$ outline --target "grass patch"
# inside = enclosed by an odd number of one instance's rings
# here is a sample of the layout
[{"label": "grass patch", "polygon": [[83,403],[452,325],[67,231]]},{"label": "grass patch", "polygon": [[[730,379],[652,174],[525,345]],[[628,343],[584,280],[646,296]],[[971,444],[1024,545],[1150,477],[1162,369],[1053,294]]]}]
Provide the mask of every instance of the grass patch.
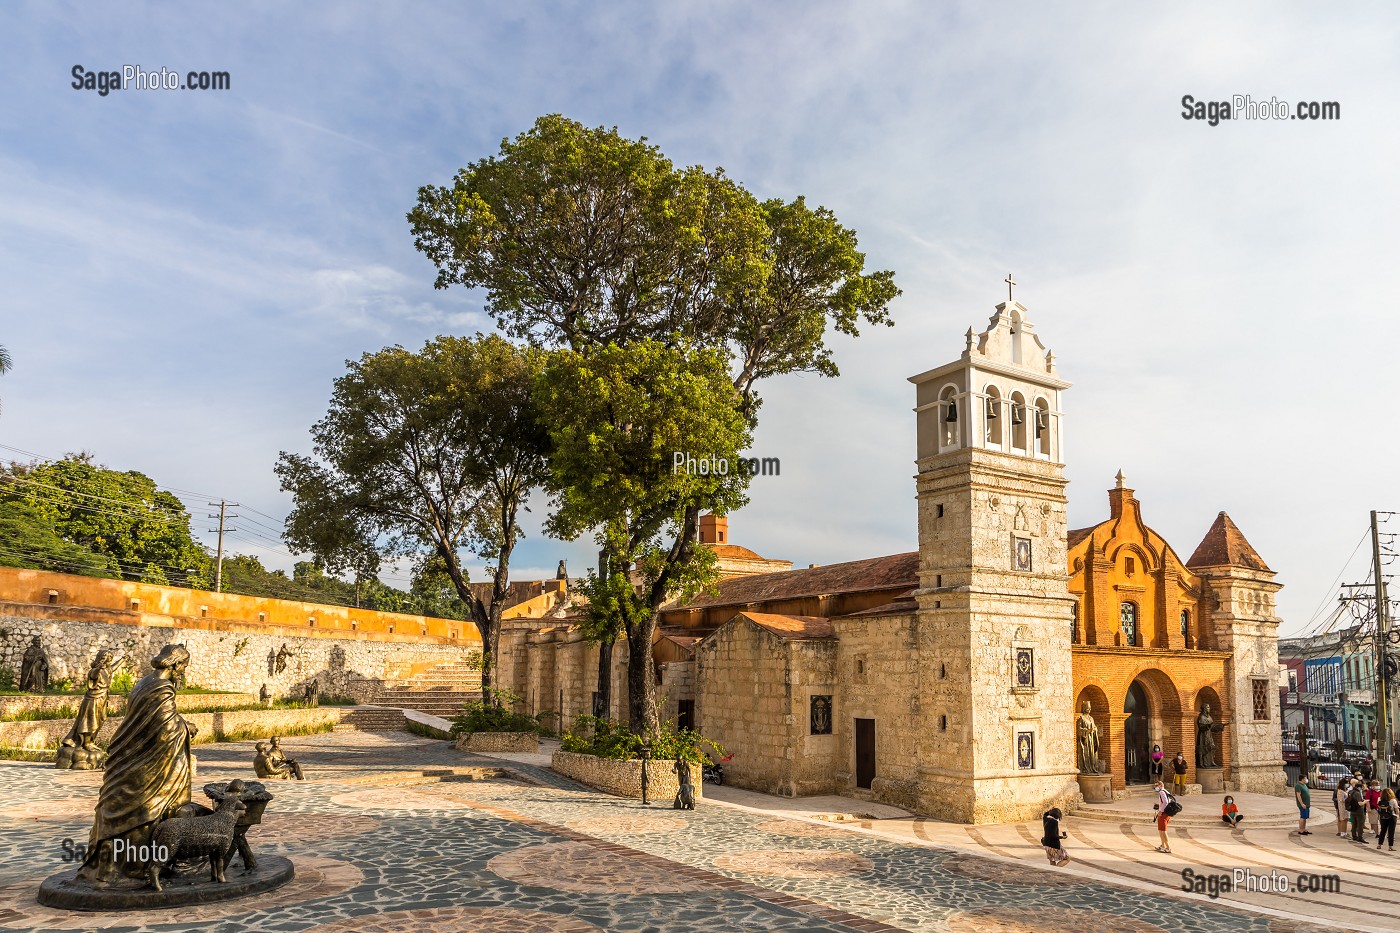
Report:
[{"label": "grass patch", "polygon": [[75,719],[78,714],[78,707],[64,705],[60,707],[23,710],[0,718],[0,721],[11,722],[38,721],[56,719]]},{"label": "grass patch", "polygon": [[47,748],[26,748],[4,745],[0,745],[0,760],[51,762],[56,761],[57,747]]},{"label": "grass patch", "polygon": [[274,730],[264,727],[253,726],[227,731],[216,729],[212,732],[214,742],[219,743],[266,739],[275,734],[281,737],[313,735],[333,731],[336,723],[333,719],[323,722],[294,725]]},{"label": "grass patch", "polygon": [[434,739],[451,741],[452,736],[444,731],[411,719],[405,718],[405,726],[408,731],[413,734]]}]

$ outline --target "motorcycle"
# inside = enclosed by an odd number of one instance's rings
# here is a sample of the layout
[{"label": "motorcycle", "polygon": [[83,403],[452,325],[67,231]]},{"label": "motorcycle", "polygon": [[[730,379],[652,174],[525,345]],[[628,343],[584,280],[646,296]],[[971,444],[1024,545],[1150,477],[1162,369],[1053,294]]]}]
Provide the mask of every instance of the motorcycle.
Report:
[{"label": "motorcycle", "polygon": [[724,779],[723,763],[730,761],[733,756],[732,754],[725,757],[719,762],[714,762],[706,761],[702,766],[702,782],[723,785]]}]

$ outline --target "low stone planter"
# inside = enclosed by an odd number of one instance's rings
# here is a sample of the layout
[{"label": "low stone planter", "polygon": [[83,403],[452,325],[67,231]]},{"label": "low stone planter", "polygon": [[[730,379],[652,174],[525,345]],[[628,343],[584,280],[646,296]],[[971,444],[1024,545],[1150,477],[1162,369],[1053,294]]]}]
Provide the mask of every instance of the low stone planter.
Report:
[{"label": "low stone planter", "polygon": [[[641,799],[641,779],[643,762],[639,760],[623,761],[561,751],[554,752],[550,767],[559,774],[608,793],[625,797]],[[673,760],[656,759],[646,763],[648,780],[648,798],[653,801],[668,801],[674,798],[679,788]],[[696,800],[702,799],[701,769],[698,765],[689,764],[690,774]]]},{"label": "low stone planter", "polygon": [[[303,729],[333,726],[341,720],[342,708],[325,707],[309,709],[271,709],[200,713],[181,713],[182,717],[199,729],[193,740],[196,745],[214,741],[216,732],[228,734],[252,730],[263,736],[293,733]],[[54,748],[67,735],[73,724],[73,719],[0,722],[0,746],[31,749]],[[98,735],[98,742],[104,745],[110,741],[123,717],[108,717]]]},{"label": "low stone planter", "polygon": [[460,750],[483,753],[512,752],[537,753],[539,746],[538,735],[530,732],[478,732],[462,734],[456,739],[455,747]]}]

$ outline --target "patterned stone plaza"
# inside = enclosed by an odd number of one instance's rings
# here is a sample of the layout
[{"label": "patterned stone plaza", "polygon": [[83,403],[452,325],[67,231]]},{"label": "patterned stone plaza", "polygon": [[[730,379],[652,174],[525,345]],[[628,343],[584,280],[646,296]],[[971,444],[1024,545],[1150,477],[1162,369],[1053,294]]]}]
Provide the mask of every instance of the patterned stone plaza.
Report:
[{"label": "patterned stone plaza", "polygon": [[[856,821],[848,826],[706,800],[695,812],[676,812],[664,800],[649,807],[581,788],[532,763],[466,755],[443,742],[402,734],[344,731],[286,741],[312,779],[277,783],[265,823],[249,834],[256,851],[284,854],[296,862],[297,880],[259,900],[168,912],[74,914],[38,906],[33,897],[40,879],[62,869],[63,839],[84,842],[101,775],[23,763],[0,764],[0,930],[285,931],[384,933],[403,931],[775,930],[1100,931],[1135,933],[1170,930],[1302,933],[1332,928],[1397,929],[1393,861],[1348,849],[1321,826],[1306,846],[1284,826],[1259,829],[1248,844],[1224,828],[1194,826],[1174,832],[1175,857],[1141,855],[1151,826],[1072,819],[1067,823],[1076,860],[1068,869],[1049,869],[1030,826],[971,827],[920,820]],[[1175,895],[1170,878],[1184,867],[1251,865],[1259,872],[1271,864],[1292,865],[1291,871],[1341,872],[1342,896],[1275,896],[1250,902],[1274,913],[1249,913],[1221,901]],[[202,747],[197,782],[252,776],[249,742]]]}]

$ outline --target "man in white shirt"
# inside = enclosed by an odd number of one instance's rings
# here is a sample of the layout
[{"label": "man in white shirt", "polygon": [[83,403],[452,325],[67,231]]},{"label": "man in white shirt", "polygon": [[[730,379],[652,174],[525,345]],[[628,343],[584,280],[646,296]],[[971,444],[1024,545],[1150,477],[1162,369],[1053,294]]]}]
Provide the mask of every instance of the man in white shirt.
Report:
[{"label": "man in white shirt", "polygon": [[1156,822],[1161,842],[1157,848],[1159,852],[1170,854],[1169,840],[1167,834],[1167,828],[1170,818],[1166,811],[1172,797],[1166,790],[1160,778],[1155,784],[1155,788],[1159,802],[1153,807],[1157,811]]}]

